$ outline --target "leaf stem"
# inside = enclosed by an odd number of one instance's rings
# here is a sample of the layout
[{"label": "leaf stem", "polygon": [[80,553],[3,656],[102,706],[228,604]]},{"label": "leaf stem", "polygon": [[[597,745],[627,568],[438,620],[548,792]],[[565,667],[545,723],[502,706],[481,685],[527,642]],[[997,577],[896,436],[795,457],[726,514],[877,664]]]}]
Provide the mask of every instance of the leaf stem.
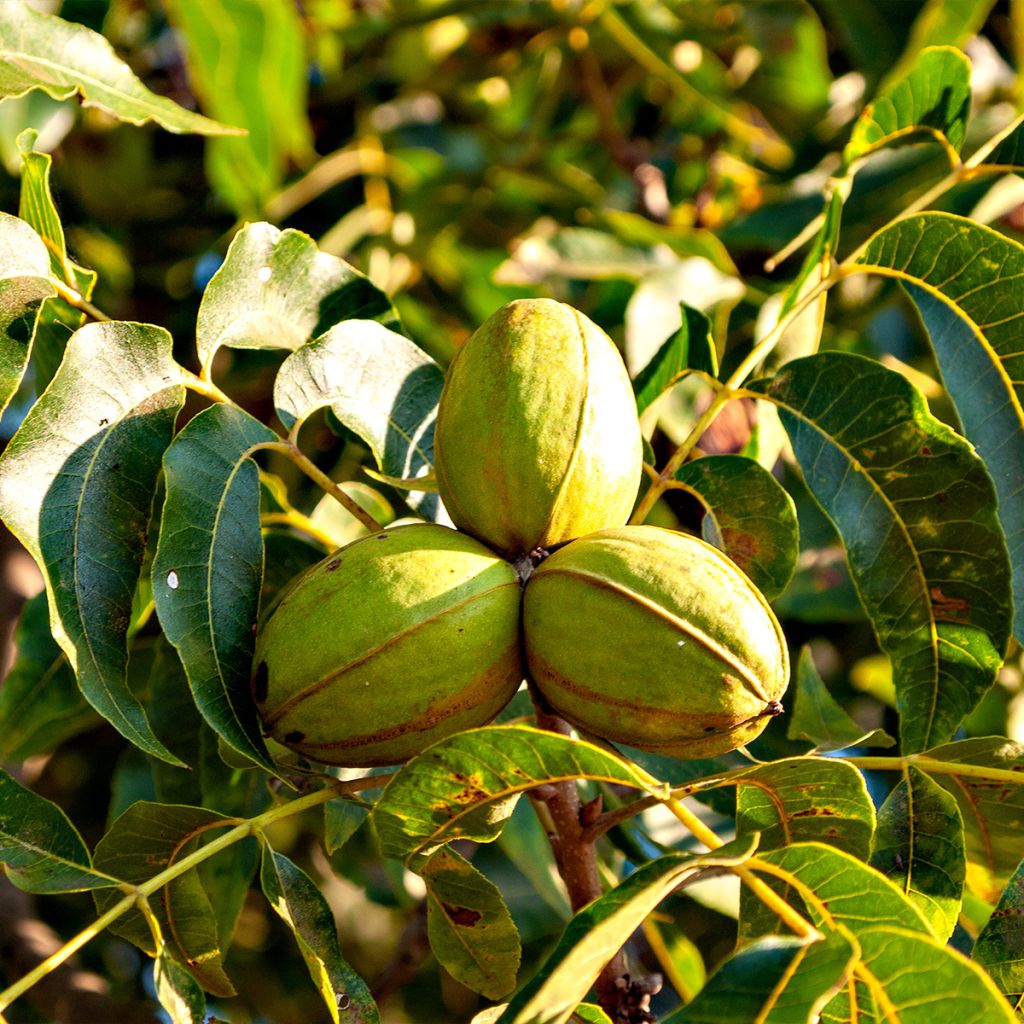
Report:
[{"label": "leaf stem", "polygon": [[278,442],[266,442],[253,446],[249,451],[264,450],[275,451],[285,456],[291,461],[322,489],[329,494],[372,533],[382,532],[385,528],[346,493],[329,477],[324,473],[290,440],[283,440]]},{"label": "leaf stem", "polygon": [[227,404],[234,404],[233,400],[210,380],[183,369],[184,382],[187,388],[215,402]]},{"label": "leaf stem", "polygon": [[890,756],[863,756],[845,757],[841,759],[860,769],[886,771],[904,771],[906,767],[911,765],[927,773],[934,774],[959,776],[1015,785],[1024,785],[1024,772],[1006,769],[941,760],[924,755]]},{"label": "leaf stem", "polygon": [[71,305],[96,320],[102,322],[110,322],[112,319],[72,287],[56,278],[50,276],[49,281],[55,288],[59,296]]},{"label": "leaf stem", "polygon": [[[0,1012],[5,1009],[31,987],[64,962],[112,923],[174,879],[242,839],[260,832],[276,821],[301,813],[341,795],[384,786],[391,775],[377,775],[341,782],[275,807],[251,819],[241,821],[227,832],[194,851],[145,882],[129,888],[125,896],[56,952],[0,994]],[[239,820],[226,818],[225,825]]]}]

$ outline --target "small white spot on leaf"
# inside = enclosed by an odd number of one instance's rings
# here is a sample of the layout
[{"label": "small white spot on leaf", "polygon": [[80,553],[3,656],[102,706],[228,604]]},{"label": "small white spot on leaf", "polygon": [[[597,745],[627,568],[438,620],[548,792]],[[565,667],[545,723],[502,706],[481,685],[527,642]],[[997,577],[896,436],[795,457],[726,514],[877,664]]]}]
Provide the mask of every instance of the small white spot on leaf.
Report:
[{"label": "small white spot on leaf", "polygon": [[177,573],[173,569],[167,573],[166,582],[168,587],[173,590],[179,589],[179,578]]},{"label": "small white spot on leaf", "polygon": [[265,283],[271,278],[272,272],[270,266],[263,266],[258,270],[257,275],[259,281]]},{"label": "small white spot on leaf", "polygon": [[683,647],[685,645],[686,641],[685,640],[681,640],[677,642],[677,646],[679,647]]}]

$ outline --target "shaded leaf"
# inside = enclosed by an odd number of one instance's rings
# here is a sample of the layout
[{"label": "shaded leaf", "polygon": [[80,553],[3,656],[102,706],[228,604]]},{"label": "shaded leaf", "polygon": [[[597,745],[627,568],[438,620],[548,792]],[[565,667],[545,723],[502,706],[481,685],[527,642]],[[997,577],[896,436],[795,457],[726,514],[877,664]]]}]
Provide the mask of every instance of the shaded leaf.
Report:
[{"label": "shaded leaf", "polygon": [[303,22],[296,6],[276,0],[220,0],[214,5],[201,0],[168,0],[166,11],[185,42],[189,80],[206,109],[219,120],[247,129],[246,136],[211,140],[205,151],[209,181],[237,212],[245,216],[259,213],[269,196],[279,189],[290,163],[305,161],[313,152],[307,112],[307,49]]},{"label": "shaded leaf", "polygon": [[521,956],[520,937],[499,889],[470,863],[449,847],[441,847],[417,870],[427,886],[427,922],[429,941],[434,955],[452,976],[470,989],[492,999],[501,999],[514,989]]},{"label": "shaded leaf", "polygon": [[697,497],[706,510],[701,529],[702,536],[729,556],[770,601],[784,590],[793,575],[799,553],[799,534],[795,506],[791,497],[772,475],[754,460],[737,455],[713,455],[687,462],[677,473],[675,478]]},{"label": "shaded leaf", "polygon": [[998,736],[958,741],[933,749],[914,761],[916,767],[927,773],[956,799],[963,820],[968,863],[967,882],[969,887],[993,904],[1017,866],[1024,844],[1024,745]]},{"label": "shaded leaf", "polygon": [[1024,1019],[1024,861],[1010,880],[988,922],[977,937],[972,958],[988,973],[1015,1011],[1019,1019]]},{"label": "shaded leaf", "polygon": [[954,799],[926,775],[911,765],[906,768],[904,777],[891,792],[880,809],[870,864],[898,885],[918,907],[928,922],[936,939],[945,943],[951,936],[960,912],[965,873],[964,835],[962,819]]},{"label": "shaded leaf", "polygon": [[364,822],[369,812],[368,808],[353,801],[338,798],[328,801],[324,806],[324,827],[323,838],[325,850],[331,856],[345,844]]},{"label": "shaded leaf", "polygon": [[43,592],[29,599],[23,606],[20,621],[14,635],[15,658],[0,689],[0,762],[19,762],[35,754],[48,752],[63,740],[100,721],[95,712],[82,697],[67,659],[50,634],[47,599]]},{"label": "shaded leaf", "polygon": [[49,278],[50,260],[45,245],[35,231],[25,221],[5,213],[0,213],[0,417],[17,390],[28,362],[41,305],[49,297],[55,295],[55,289]]},{"label": "shaded leaf", "polygon": [[407,763],[388,784],[374,808],[373,816],[384,855],[406,860],[429,855],[444,844],[460,837],[490,843],[501,831],[521,794],[539,785],[579,778],[619,783],[657,795],[667,796],[667,788],[624,760],[589,743],[525,726],[509,725],[468,730],[438,742]]},{"label": "shaded leaf", "polygon": [[379,1013],[364,982],[345,961],[340,952],[334,920],[326,901],[312,880],[288,858],[264,844],[261,877],[263,891],[273,909],[292,930],[311,976],[321,995],[334,1024],[379,1024]]},{"label": "shaded leaf", "polygon": [[754,1021],[776,1024],[793,1024],[816,1021],[820,1012],[846,974],[855,955],[851,941],[839,929],[820,940],[810,941],[794,937],[765,937],[745,946],[728,958],[716,971],[691,1003],[664,1018],[664,1024],[749,1024]]},{"label": "shaded leaf", "polygon": [[633,385],[637,401],[638,413],[642,413],[656,399],[690,371],[700,371],[715,379],[718,373],[717,352],[711,330],[711,321],[704,312],[681,303],[682,326],[668,338],[636,376]]},{"label": "shaded leaf", "polygon": [[197,348],[203,367],[207,368],[219,347],[296,350],[341,321],[351,319],[374,319],[390,327],[397,326],[397,316],[387,296],[346,262],[319,251],[314,241],[307,235],[292,229],[281,231],[266,222],[247,225],[234,237],[224,262],[211,279],[204,294],[197,320]]},{"label": "shaded leaf", "polygon": [[37,893],[72,892],[118,885],[117,879],[100,870],[94,870],[87,848],[77,831],[59,807],[22,786],[0,768],[0,863],[4,863],[6,877],[20,889]]},{"label": "shaded leaf", "polygon": [[795,675],[796,681],[795,708],[790,717],[787,730],[787,738],[792,740],[807,739],[820,751],[834,751],[856,746],[892,747],[897,742],[880,728],[866,733],[831,696],[815,666],[808,646],[804,646],[800,653]]},{"label": "shaded leaf", "polygon": [[929,414],[924,397],[899,374],[863,357],[830,351],[789,363],[770,381],[755,382],[750,388],[780,404],[780,414],[809,489],[835,524],[843,538],[852,575],[882,647],[892,660],[904,750],[911,753],[948,738],[994,681],[1008,637],[1010,600],[1007,556],[995,512],[995,496],[984,464],[961,437]]},{"label": "shaded leaf", "polygon": [[1017,118],[1003,137],[999,139],[983,159],[982,163],[986,165],[996,165],[1017,173],[1024,171],[1024,116]]},{"label": "shaded leaf", "polygon": [[153,969],[154,984],[158,1000],[170,1019],[170,1024],[206,1024],[206,1002],[202,990],[188,972],[162,948],[156,956]]},{"label": "shaded leaf", "polygon": [[78,95],[85,106],[96,106],[120,120],[139,125],[152,121],[171,132],[216,135],[237,133],[236,129],[218,123],[181,107],[168,98],[157,95],[147,89],[124,62],[117,57],[111,45],[103,36],[80,24],[74,24],[36,10],[30,4],[0,4],[0,98],[20,96],[35,88],[41,88],[55,99],[62,100]]},{"label": "shaded leaf", "polygon": [[970,62],[964,53],[949,46],[927,47],[917,57],[913,68],[905,78],[886,89],[867,106],[855,123],[851,138],[843,151],[843,160],[847,166],[882,147],[908,141],[924,141],[922,136],[940,140],[956,154],[963,145],[971,105]]},{"label": "shaded leaf", "polygon": [[153,563],[154,599],[161,626],[181,657],[197,707],[211,727],[231,745],[262,766],[274,771],[262,737],[249,682],[262,581],[264,552],[259,519],[259,470],[250,456],[253,446],[280,440],[274,432],[237,407],[220,403],[197,414],[176,437],[164,456],[166,494],[157,552]]},{"label": "shaded leaf", "polygon": [[[138,801],[130,806],[116,819],[96,846],[94,864],[134,885],[146,882],[193,851],[201,835],[211,829],[235,823],[218,813],[205,808]],[[173,955],[206,990],[220,996],[234,995],[234,988],[224,972],[217,928],[210,902],[196,870],[189,870],[166,884],[150,905]],[[111,924],[111,930],[132,942],[153,956],[157,954],[152,933],[141,912],[134,909]],[[99,913],[103,913],[121,898],[121,893],[98,893],[94,895]]]},{"label": "shaded leaf", "polygon": [[731,843],[712,853],[699,855],[673,854],[647,863],[614,888],[579,911],[568,924],[558,944],[540,969],[514,997],[500,1019],[501,1024],[565,1024],[606,964],[629,936],[671,891],[708,869],[733,866],[748,860],[757,844],[756,836]]},{"label": "shaded leaf", "polygon": [[142,708],[126,685],[127,635],[162,455],[172,436],[176,416],[184,400],[181,368],[172,360],[170,335],[161,328],[133,323],[94,323],[80,329],[69,341],[66,357],[56,377],[25,419],[0,460],[0,515],[41,567],[49,596],[52,633],[67,655],[86,699],[127,738],[151,755],[174,762],[173,756],[153,737]]},{"label": "shaded leaf", "polygon": [[[433,437],[438,403],[445,378],[439,366],[412,342],[372,320],[346,320],[286,358],[275,380],[274,401],[281,421],[293,432],[316,410],[327,406],[342,423],[367,443],[380,470],[390,477],[409,479],[429,472],[433,463]],[[441,503],[434,494],[414,493],[409,500],[425,517],[434,518]]]},{"label": "shaded leaf", "polygon": [[[1024,272],[1024,246],[991,229],[949,214],[925,213],[902,219],[874,235],[857,262],[869,272],[894,277],[899,280],[917,307],[929,335],[945,385],[953,401],[967,437],[981,456],[995,485],[999,505],[998,512],[1014,572],[1015,633],[1024,640],[1024,358],[1020,344],[1020,326],[1024,314],[1019,307],[1016,282]],[[992,632],[1000,652],[1001,622]]]}]

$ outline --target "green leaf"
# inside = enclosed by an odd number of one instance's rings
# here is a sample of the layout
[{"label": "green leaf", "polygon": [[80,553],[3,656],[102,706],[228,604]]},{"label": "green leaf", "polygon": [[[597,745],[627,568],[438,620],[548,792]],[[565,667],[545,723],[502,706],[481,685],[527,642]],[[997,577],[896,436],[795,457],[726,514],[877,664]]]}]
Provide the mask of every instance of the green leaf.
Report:
[{"label": "green leaf", "polygon": [[936,939],[945,943],[952,934],[960,912],[965,874],[964,832],[962,819],[955,800],[943,788],[910,764],[902,780],[890,793],[880,809],[870,864],[898,885],[918,907],[928,922]]},{"label": "green leaf", "polygon": [[0,417],[17,390],[28,362],[41,305],[49,297],[55,295],[55,289],[49,278],[50,260],[45,245],[33,228],[20,219],[5,213],[0,213]]},{"label": "green leaf", "polygon": [[875,234],[857,262],[868,272],[897,278],[916,304],[929,335],[945,385],[955,405],[966,436],[985,463],[994,482],[999,503],[998,511],[1014,571],[1015,633],[1024,641],[1024,357],[1020,350],[1020,312],[1016,281],[1024,272],[1024,246],[991,229],[949,214],[927,213],[908,217]]},{"label": "green leaf", "polygon": [[1002,138],[998,138],[995,143],[982,161],[982,166],[995,165],[1016,173],[1024,172],[1024,114],[1015,120]]},{"label": "green leaf", "polygon": [[803,646],[796,668],[796,705],[788,723],[787,738],[793,740],[805,739],[813,743],[818,751],[828,752],[858,746],[892,747],[897,742],[880,728],[866,733],[831,696],[813,662],[809,647]]},{"label": "green leaf", "polygon": [[681,302],[682,326],[665,341],[643,369],[636,376],[633,385],[637,401],[638,413],[642,414],[648,406],[690,371],[700,371],[715,379],[718,373],[717,352],[712,334],[710,318],[700,311]]},{"label": "green leaf", "polygon": [[614,888],[579,911],[569,923],[554,950],[540,969],[514,997],[500,1019],[501,1024],[564,1024],[587,993],[605,965],[620,948],[625,940],[670,892],[709,869],[730,867],[741,864],[750,857],[757,845],[756,836],[731,843],[712,853],[699,855],[672,854],[647,863]]},{"label": "green leaf", "polygon": [[170,1024],[206,1024],[206,1002],[202,990],[189,973],[166,952],[166,948],[161,948],[155,959],[153,974],[154,984],[158,1000],[170,1019]]},{"label": "green leaf", "polygon": [[51,636],[46,595],[40,592],[25,603],[14,637],[16,656],[0,689],[0,762],[19,762],[35,754],[48,753],[60,742],[99,721],[95,712],[81,696],[66,657]]},{"label": "green leaf", "polygon": [[110,44],[103,36],[80,24],[73,24],[56,17],[38,12],[29,3],[0,4],[0,98],[21,96],[32,89],[41,88],[54,99],[63,100],[77,95],[84,106],[95,106],[120,120],[139,125],[152,121],[171,132],[211,135],[236,134],[237,130],[184,109],[167,97],[159,96],[147,89],[124,62],[118,58]]},{"label": "green leaf", "polygon": [[845,167],[883,147],[908,141],[923,141],[922,136],[941,141],[957,154],[964,142],[971,101],[970,74],[972,65],[964,53],[951,47],[928,47],[922,51],[909,75],[880,94],[862,113],[854,126],[852,136],[843,153]]},{"label": "green leaf", "polygon": [[762,592],[771,601],[784,590],[793,575],[799,554],[799,534],[795,505],[787,492],[769,472],[752,459],[737,455],[716,455],[703,457],[687,463],[677,473],[675,478],[697,497],[706,510],[701,529],[704,538],[729,556]]},{"label": "green leaf", "polygon": [[323,839],[326,852],[331,855],[341,848],[361,826],[369,813],[368,808],[351,800],[338,798],[324,804],[324,826]]},{"label": "green leaf", "polygon": [[1008,639],[1011,600],[1007,557],[995,511],[995,495],[984,465],[965,441],[929,413],[924,397],[901,375],[861,356],[829,351],[788,363],[772,380],[753,383],[751,389],[775,402],[809,489],[837,527],[843,539],[851,572],[882,648],[891,657],[900,715],[900,737],[907,754],[948,739],[993,683]]},{"label": "green leaf", "polygon": [[340,952],[334,920],[326,901],[312,880],[288,858],[264,844],[261,872],[262,889],[271,906],[292,931],[314,982],[321,994],[333,1024],[379,1024],[379,1013],[364,982],[345,961]]},{"label": "green leaf", "polygon": [[691,1003],[664,1018],[663,1024],[749,1024],[754,1021],[776,1024],[817,1021],[819,1014],[847,973],[855,955],[851,941],[839,929],[816,942],[793,937],[765,937],[745,946],[726,960],[716,971]]},{"label": "green leaf", "polygon": [[388,784],[374,808],[373,816],[385,856],[406,860],[429,855],[444,844],[460,837],[490,843],[501,831],[521,794],[539,785],[580,778],[623,784],[664,798],[667,788],[624,760],[589,743],[527,726],[489,726],[457,734],[435,744],[406,764]]},{"label": "green leaf", "polygon": [[492,999],[504,998],[514,989],[521,956],[520,938],[499,889],[470,863],[449,847],[442,847],[417,869],[427,886],[427,926],[431,949],[439,961],[454,978],[470,989]]},{"label": "green leaf", "polygon": [[1024,915],[1024,861],[1011,878],[988,922],[978,936],[973,953],[973,960],[986,971],[1013,1008],[1019,1019],[1024,1019],[1024,929],[1020,926]]},{"label": "green leaf", "polygon": [[219,347],[296,350],[344,319],[374,319],[391,328],[397,325],[397,316],[388,298],[360,273],[341,259],[320,252],[311,237],[290,228],[282,232],[266,222],[248,225],[234,237],[225,260],[206,288],[197,319],[197,346],[202,366],[207,369]]},{"label": "green leaf", "polygon": [[127,635],[162,455],[172,436],[175,419],[184,399],[181,368],[172,360],[170,335],[161,328],[133,323],[95,323],[82,328],[69,341],[66,357],[56,377],[25,419],[0,460],[0,515],[42,568],[49,597],[52,633],[67,655],[86,699],[127,738],[151,755],[176,763],[176,759],[153,736],[142,708],[126,685]]},{"label": "green leaf", "polygon": [[38,893],[72,892],[118,885],[118,880],[99,870],[94,870],[87,848],[77,831],[59,807],[23,787],[0,768],[0,863],[4,863],[6,876],[14,885],[26,891]]},{"label": "green leaf", "polygon": [[[430,472],[433,462],[433,431],[444,375],[439,366],[411,341],[372,320],[346,320],[286,358],[275,380],[274,401],[280,419],[293,434],[313,411],[325,407],[367,443],[380,470],[388,476],[409,479]],[[410,503],[428,518],[435,518],[440,508],[440,499],[434,494],[410,494]]]},{"label": "green leaf", "polygon": [[290,164],[307,162],[314,153],[307,113],[307,33],[298,8],[278,0],[221,0],[213,4],[200,0],[169,0],[165,10],[185,42],[189,80],[204,106],[216,118],[247,130],[245,137],[214,139],[206,149],[208,176],[215,189],[243,216],[258,214],[271,194],[279,189]]},{"label": "green leaf", "polygon": [[967,885],[993,904],[1017,866],[1024,844],[1024,745],[1001,737],[987,737],[959,741],[935,748],[915,760],[915,766],[927,773],[956,799],[964,824],[968,864]]},{"label": "green leaf", "polygon": [[582,1003],[577,1006],[570,1019],[573,1024],[614,1024],[606,1013],[598,1006],[586,1003]]},{"label": "green leaf", "polygon": [[[190,853],[197,847],[200,835],[214,828],[235,824],[232,820],[206,808],[139,801],[134,803],[115,820],[96,847],[94,861],[96,866],[134,885],[146,882]],[[234,996],[234,988],[224,972],[216,919],[198,873],[194,868],[168,882],[150,904],[173,955],[207,991],[220,996]],[[111,924],[110,929],[154,956],[158,954],[152,933],[141,912],[134,909]],[[123,893],[94,893],[98,912],[102,914],[117,902]]]},{"label": "green leaf", "polygon": [[898,1021],[902,1024],[933,1024],[938,1020],[955,1020],[959,1024],[1011,1024],[1015,1017],[989,977],[978,967],[950,948],[939,944],[933,937],[894,927],[863,928],[857,934],[862,960],[873,979],[872,988],[878,987],[886,1008],[879,1019]]},{"label": "green leaf", "polygon": [[254,446],[280,440],[274,432],[237,407],[220,403],[196,415],[173,441],[164,458],[166,493],[159,543],[153,565],[154,599],[161,626],[181,657],[197,707],[211,727],[231,745],[269,771],[275,770],[262,738],[249,684],[263,572],[263,545],[259,517],[260,495],[258,467],[249,456]]}]

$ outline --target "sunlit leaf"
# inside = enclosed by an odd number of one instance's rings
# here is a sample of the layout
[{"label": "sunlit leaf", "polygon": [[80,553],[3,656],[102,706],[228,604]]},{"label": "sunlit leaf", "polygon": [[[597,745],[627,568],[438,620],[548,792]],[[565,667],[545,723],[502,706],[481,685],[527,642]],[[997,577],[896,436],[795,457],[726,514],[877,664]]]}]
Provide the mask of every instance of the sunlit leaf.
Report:
[{"label": "sunlit leaf", "polygon": [[925,213],[902,219],[874,235],[857,262],[867,271],[897,278],[917,306],[934,349],[944,383],[956,407],[965,435],[983,459],[995,485],[999,503],[998,511],[1014,572],[1015,634],[1024,640],[1024,358],[1020,344],[1021,312],[1016,282],[1024,270],[1024,246],[993,230],[963,218],[937,213]]},{"label": "sunlit leaf", "polygon": [[373,815],[384,855],[401,859],[428,855],[445,843],[461,837],[487,843],[497,838],[521,794],[537,786],[581,777],[617,783],[663,796],[668,790],[624,760],[589,743],[525,726],[493,726],[459,733],[437,743],[407,763],[388,784],[375,807]]},{"label": "sunlit leaf", "polygon": [[986,970],[1015,1011],[1019,1019],[1024,1019],[1024,916],[1024,860],[1011,878],[988,922],[978,936],[973,953],[973,960]]},{"label": "sunlit leaf", "polygon": [[219,403],[196,415],[177,436],[164,457],[166,495],[157,553],[153,564],[154,598],[161,625],[182,659],[197,707],[214,730],[238,750],[270,770],[274,770],[263,742],[249,684],[263,570],[263,541],[259,527],[259,469],[249,456],[254,445],[280,440],[275,433],[237,407]]},{"label": "sunlit leaf", "polygon": [[206,1002],[202,990],[192,977],[164,948],[159,951],[155,959],[153,971],[153,980],[158,1000],[170,1019],[170,1024],[206,1024]]},{"label": "sunlit leaf", "polygon": [[984,465],[964,440],[930,414],[924,398],[903,376],[861,356],[830,351],[787,364],[772,380],[753,383],[751,390],[776,402],[808,487],[841,532],[854,581],[883,648],[892,661],[900,713],[900,736],[906,753],[948,738],[993,682],[1008,638],[1011,602],[1008,559],[995,512],[995,495]]},{"label": "sunlit leaf", "polygon": [[236,130],[183,108],[168,98],[151,93],[116,54],[107,39],[90,29],[35,10],[30,4],[7,3],[0,5],[0,98],[19,96],[39,87],[57,100],[78,95],[85,106],[96,106],[120,120],[139,125],[152,121],[171,132],[212,135],[233,134]]},{"label": "sunlit leaf", "polygon": [[801,651],[795,674],[796,689],[795,708],[789,717],[787,735],[789,739],[805,739],[813,743],[819,751],[833,751],[855,746],[892,747],[896,741],[879,728],[866,733],[831,696],[813,662],[809,647],[805,646]]},{"label": "sunlit leaf", "polygon": [[944,943],[951,936],[960,912],[965,873],[964,836],[962,819],[954,799],[926,775],[912,766],[908,766],[904,777],[888,796],[879,811],[871,862],[872,866],[898,885],[917,906],[928,921],[935,937]]},{"label": "sunlit leaf", "polygon": [[521,951],[519,935],[499,889],[470,863],[449,847],[442,847],[417,869],[427,886],[427,923],[429,940],[433,953],[452,976],[472,990],[492,999],[498,999],[508,995],[515,986]]},{"label": "sunlit leaf", "polygon": [[756,836],[729,844],[715,852],[701,855],[673,854],[647,863],[610,891],[580,910],[568,924],[558,944],[540,969],[514,997],[500,1019],[501,1024],[564,1024],[592,985],[605,965],[623,944],[623,939],[636,929],[668,894],[706,869],[740,864],[748,858],[756,847]]},{"label": "sunlit leaf", "polygon": [[397,316],[388,298],[365,277],[342,260],[319,251],[312,238],[291,228],[282,232],[266,222],[247,225],[235,236],[223,264],[207,285],[197,319],[197,344],[201,363],[207,368],[219,347],[295,350],[336,324],[349,319],[374,319],[389,327],[397,326]]},{"label": "sunlit leaf", "polygon": [[698,498],[706,511],[702,524],[702,536],[729,556],[770,601],[785,589],[794,572],[799,552],[798,524],[793,500],[770,473],[753,460],[737,455],[705,456],[687,463],[677,472],[676,479]]},{"label": "sunlit leaf", "polygon": [[[275,380],[274,398],[279,418],[292,431],[318,408],[329,407],[339,421],[367,442],[380,470],[389,476],[407,479],[429,472],[433,462],[433,432],[444,376],[439,366],[412,342],[372,320],[346,320],[286,358]],[[436,495],[413,492],[409,501],[427,518],[434,518],[441,504]]]},{"label": "sunlit leaf", "polygon": [[[139,884],[147,881],[194,850],[201,835],[212,828],[233,823],[214,811],[205,808],[140,801],[134,803],[118,817],[96,847],[94,861],[96,866],[130,883]],[[170,881],[150,903],[163,935],[176,958],[207,991],[220,996],[234,995],[234,989],[224,971],[217,927],[209,900],[196,870],[190,870]],[[112,923],[111,929],[153,955],[157,953],[151,931],[140,911],[134,910]],[[100,914],[108,909],[123,896],[119,892],[94,894]]]},{"label": "sunlit leaf", "polygon": [[89,853],[79,834],[60,808],[22,786],[4,771],[0,769],[0,863],[4,864],[6,876],[13,884],[26,891],[40,893],[68,892],[109,887],[117,884],[117,879],[99,869],[94,871]]},{"label": "sunlit leaf", "polygon": [[261,873],[262,888],[271,906],[292,931],[314,983],[321,994],[331,1020],[335,1024],[379,1024],[380,1017],[366,984],[341,956],[334,920],[327,902],[309,876],[283,855],[264,845]]},{"label": "sunlit leaf", "polygon": [[907,76],[884,91],[869,104],[854,126],[852,136],[842,155],[847,166],[881,147],[907,141],[923,141],[922,137],[943,140],[956,154],[964,143],[971,102],[970,61],[961,51],[947,46],[927,48],[920,53],[913,68]]},{"label": "sunlit leaf", "polygon": [[717,352],[711,330],[711,323],[706,314],[683,303],[681,307],[682,315],[682,326],[665,341],[643,369],[637,374],[633,384],[637,401],[638,413],[643,413],[647,407],[689,371],[700,371],[714,378],[718,372]]},{"label": "sunlit leaf", "polygon": [[80,329],[69,342],[66,357],[56,377],[25,419],[0,460],[0,515],[42,568],[49,596],[52,633],[68,656],[86,699],[128,739],[154,756],[175,760],[153,736],[141,706],[126,685],[127,634],[162,457],[184,398],[181,369],[171,358],[171,336],[161,328],[132,323],[95,323]]}]

